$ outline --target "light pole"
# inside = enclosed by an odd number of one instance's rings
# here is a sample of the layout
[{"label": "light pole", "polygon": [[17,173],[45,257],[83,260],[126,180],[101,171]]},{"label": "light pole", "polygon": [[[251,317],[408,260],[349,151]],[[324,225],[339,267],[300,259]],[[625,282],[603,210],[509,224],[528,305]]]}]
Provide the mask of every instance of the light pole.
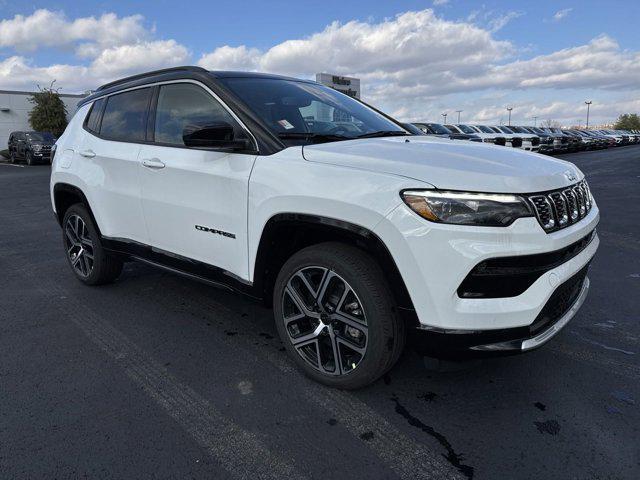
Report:
[{"label": "light pole", "polygon": [[512,125],[511,124],[511,112],[513,109],[513,107],[509,107],[511,106],[505,108],[508,112],[508,126]]},{"label": "light pole", "polygon": [[457,122],[459,125],[460,121],[460,115],[463,110],[459,110],[455,111],[458,113],[458,120]]},{"label": "light pole", "polygon": [[442,113],[443,119],[444,117],[444,122],[442,123],[446,124],[446,119],[448,114],[446,113]]},{"label": "light pole", "polygon": [[534,119],[534,127],[538,126],[537,125],[537,119],[538,117],[536,116],[531,117]]},{"label": "light pole", "polygon": [[586,101],[584,102],[587,106],[587,112],[586,127],[588,130],[589,126],[589,119],[590,105],[594,102],[590,101]]}]

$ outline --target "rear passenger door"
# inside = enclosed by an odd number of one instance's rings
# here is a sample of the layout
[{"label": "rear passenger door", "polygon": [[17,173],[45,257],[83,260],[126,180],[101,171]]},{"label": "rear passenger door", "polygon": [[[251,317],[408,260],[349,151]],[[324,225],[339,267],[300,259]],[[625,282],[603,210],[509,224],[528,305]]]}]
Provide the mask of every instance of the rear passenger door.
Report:
[{"label": "rear passenger door", "polygon": [[146,139],[146,128],[149,104],[151,97],[152,88],[146,87],[118,93],[95,101],[83,127],[87,132],[77,153],[79,162],[85,170],[82,177],[90,183],[88,187],[91,197],[90,201],[97,205],[96,216],[103,236],[145,243],[147,238],[140,197],[140,176],[138,158],[141,145]]},{"label": "rear passenger door", "polygon": [[248,278],[247,241],[247,217],[248,181],[256,155],[211,149],[186,147],[182,137],[189,128],[226,122],[234,127],[234,138],[252,138],[236,118],[209,89],[198,83],[187,81],[158,85],[150,119],[153,142],[141,147],[140,164],[143,209],[149,237],[149,244],[160,249],[216,266],[243,278]]}]

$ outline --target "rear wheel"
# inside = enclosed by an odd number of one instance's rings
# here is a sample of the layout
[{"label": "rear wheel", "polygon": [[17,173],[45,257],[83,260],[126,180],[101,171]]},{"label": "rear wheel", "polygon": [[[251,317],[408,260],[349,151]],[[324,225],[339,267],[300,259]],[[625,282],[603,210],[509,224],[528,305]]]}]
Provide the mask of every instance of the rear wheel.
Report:
[{"label": "rear wheel", "polygon": [[378,264],[368,255],[355,247],[338,243],[325,243],[306,248],[295,254],[285,263],[277,278],[274,291],[274,313],[279,334],[286,348],[299,368],[313,379],[330,386],[347,389],[359,388],[374,382],[395,364],[403,348],[405,338],[404,325],[397,313],[394,300]]},{"label": "rear wheel", "polygon": [[98,285],[113,282],[120,274],[123,264],[121,260],[104,249],[96,228],[86,207],[81,204],[75,204],[66,211],[63,221],[63,240],[68,261],[76,277],[82,282],[89,285]]}]

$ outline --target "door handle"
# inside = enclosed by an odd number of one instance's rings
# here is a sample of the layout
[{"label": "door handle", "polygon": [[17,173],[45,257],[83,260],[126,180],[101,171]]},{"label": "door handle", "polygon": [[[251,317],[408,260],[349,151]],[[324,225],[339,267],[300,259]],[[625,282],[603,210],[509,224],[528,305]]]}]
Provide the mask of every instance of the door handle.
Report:
[{"label": "door handle", "polygon": [[90,149],[88,150],[87,150],[79,152],[80,155],[87,158],[92,158],[96,156],[95,152],[94,152]]},{"label": "door handle", "polygon": [[165,163],[160,160],[161,159],[155,158],[150,158],[148,159],[143,159],[142,162],[143,166],[153,169],[161,169],[165,167]]}]

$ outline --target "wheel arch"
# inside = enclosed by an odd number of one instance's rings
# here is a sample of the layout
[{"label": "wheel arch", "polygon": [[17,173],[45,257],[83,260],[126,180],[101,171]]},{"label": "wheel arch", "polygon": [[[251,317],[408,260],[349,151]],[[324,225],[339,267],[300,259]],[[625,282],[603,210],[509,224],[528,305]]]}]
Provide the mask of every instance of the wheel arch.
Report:
[{"label": "wheel arch", "polygon": [[56,183],[53,188],[53,195],[56,217],[61,226],[66,212],[70,206],[78,203],[82,204],[86,207],[97,230],[99,235],[101,236],[101,232],[89,202],[86,196],[82,190],[76,186],[65,183]]},{"label": "wheel arch", "polygon": [[279,213],[270,218],[264,226],[256,255],[253,280],[257,295],[262,297],[267,305],[271,305],[275,280],[282,266],[293,254],[305,247],[329,241],[338,241],[353,245],[363,250],[373,257],[382,267],[387,276],[388,282],[398,306],[405,311],[412,312],[414,308],[402,276],[389,250],[382,240],[369,229],[346,221],[315,215],[292,213]]}]

